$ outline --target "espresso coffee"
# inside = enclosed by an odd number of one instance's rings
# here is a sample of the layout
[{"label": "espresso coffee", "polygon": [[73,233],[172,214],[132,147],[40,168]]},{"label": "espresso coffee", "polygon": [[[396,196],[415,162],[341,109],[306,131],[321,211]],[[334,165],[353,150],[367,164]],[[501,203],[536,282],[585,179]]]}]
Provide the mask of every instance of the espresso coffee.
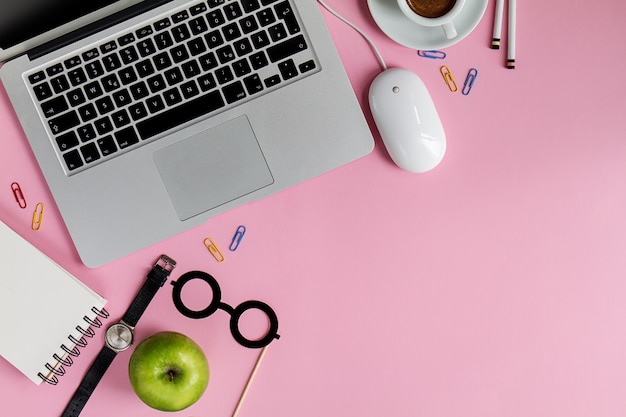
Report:
[{"label": "espresso coffee", "polygon": [[412,11],[421,16],[428,18],[437,18],[445,15],[452,9],[456,2],[456,0],[406,0],[407,4],[408,4]]}]

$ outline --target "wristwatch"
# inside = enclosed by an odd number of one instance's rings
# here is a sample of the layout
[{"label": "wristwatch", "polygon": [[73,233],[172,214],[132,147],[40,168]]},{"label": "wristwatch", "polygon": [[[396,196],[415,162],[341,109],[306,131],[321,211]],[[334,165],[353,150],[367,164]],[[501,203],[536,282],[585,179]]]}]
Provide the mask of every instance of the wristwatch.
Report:
[{"label": "wristwatch", "polygon": [[105,344],[87,372],[61,417],[77,417],[80,413],[99,382],[117,354],[129,348],[133,341],[133,331],[138,321],[157,292],[161,288],[176,265],[175,261],[165,255],[161,255],[147,276],[146,280],[128,309],[120,321],[109,326],[105,334]]}]

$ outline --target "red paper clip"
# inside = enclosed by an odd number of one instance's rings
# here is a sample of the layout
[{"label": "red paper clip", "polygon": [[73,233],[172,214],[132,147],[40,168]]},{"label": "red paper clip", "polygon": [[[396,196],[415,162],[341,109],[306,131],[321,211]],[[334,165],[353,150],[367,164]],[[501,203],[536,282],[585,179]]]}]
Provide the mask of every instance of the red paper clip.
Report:
[{"label": "red paper clip", "polygon": [[23,209],[27,207],[27,203],[23,193],[20,186],[16,181],[11,184],[11,188],[16,201],[18,203],[19,207]]}]

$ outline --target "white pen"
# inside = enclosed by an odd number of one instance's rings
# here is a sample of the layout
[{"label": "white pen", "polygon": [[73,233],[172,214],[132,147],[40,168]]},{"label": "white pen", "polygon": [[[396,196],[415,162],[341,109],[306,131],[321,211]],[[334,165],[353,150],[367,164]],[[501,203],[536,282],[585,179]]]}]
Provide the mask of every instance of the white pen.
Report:
[{"label": "white pen", "polygon": [[506,67],[509,69],[515,69],[516,61],[515,55],[516,55],[515,48],[516,50],[516,0],[509,0],[508,21],[508,37],[507,42],[508,46],[507,55],[507,60]]},{"label": "white pen", "polygon": [[504,0],[496,0],[496,4],[494,21],[493,30],[493,34],[491,46],[492,49],[499,49],[501,41],[501,32],[503,13],[504,4]]}]

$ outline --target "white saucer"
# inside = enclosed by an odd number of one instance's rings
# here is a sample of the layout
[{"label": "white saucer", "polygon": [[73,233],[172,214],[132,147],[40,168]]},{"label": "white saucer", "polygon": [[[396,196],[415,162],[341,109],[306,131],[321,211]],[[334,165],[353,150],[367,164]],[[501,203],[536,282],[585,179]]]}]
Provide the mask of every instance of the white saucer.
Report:
[{"label": "white saucer", "polygon": [[403,14],[398,5],[396,0],[368,0],[368,5],[373,18],[378,26],[386,35],[399,44],[418,50],[435,50],[451,46],[459,42],[472,32],[482,18],[489,0],[468,0],[459,14],[454,20],[458,35],[452,39],[447,39],[442,28],[438,27],[432,28],[416,24]]}]

